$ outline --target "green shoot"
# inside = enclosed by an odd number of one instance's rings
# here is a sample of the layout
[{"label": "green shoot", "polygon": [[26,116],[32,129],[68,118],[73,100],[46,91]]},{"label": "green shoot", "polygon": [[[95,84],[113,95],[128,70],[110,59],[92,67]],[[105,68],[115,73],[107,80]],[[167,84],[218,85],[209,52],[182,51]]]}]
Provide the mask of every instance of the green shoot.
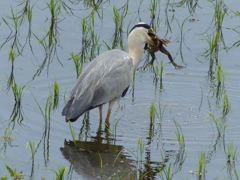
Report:
[{"label": "green shoot", "polygon": [[70,131],[72,138],[73,141],[75,146],[76,146],[76,140],[75,135],[75,131],[71,124],[70,120],[69,123],[68,121]]},{"label": "green shoot", "polygon": [[16,169],[14,170],[8,166],[6,166],[7,169],[9,173],[12,178],[17,180],[22,179],[24,175],[21,173],[23,172],[17,173]]},{"label": "green shoot", "polygon": [[56,175],[55,180],[64,180],[64,174],[67,169],[67,167],[65,166],[60,166],[62,167],[58,167],[58,171],[54,170],[52,170],[55,174]]}]

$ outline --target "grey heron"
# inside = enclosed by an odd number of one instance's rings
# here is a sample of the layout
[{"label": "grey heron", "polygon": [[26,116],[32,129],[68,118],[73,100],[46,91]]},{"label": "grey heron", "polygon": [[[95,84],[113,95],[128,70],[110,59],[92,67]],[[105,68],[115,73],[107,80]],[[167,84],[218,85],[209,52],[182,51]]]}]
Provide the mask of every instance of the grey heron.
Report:
[{"label": "grey heron", "polygon": [[149,25],[141,22],[134,26],[129,33],[128,38],[129,54],[123,51],[116,49],[108,51],[100,55],[93,60],[87,65],[78,78],[71,92],[70,97],[62,112],[62,115],[65,116],[67,122],[69,121],[73,122],[77,120],[81,115],[90,110],[99,106],[100,121],[102,121],[102,108],[104,103],[109,103],[108,111],[105,122],[106,125],[109,126],[109,120],[112,108],[115,102],[118,98],[123,97],[126,93],[130,85],[134,70],[136,69],[140,62],[144,51],[143,46],[146,43],[156,47],[157,45],[151,36],[158,37],[153,30]]}]

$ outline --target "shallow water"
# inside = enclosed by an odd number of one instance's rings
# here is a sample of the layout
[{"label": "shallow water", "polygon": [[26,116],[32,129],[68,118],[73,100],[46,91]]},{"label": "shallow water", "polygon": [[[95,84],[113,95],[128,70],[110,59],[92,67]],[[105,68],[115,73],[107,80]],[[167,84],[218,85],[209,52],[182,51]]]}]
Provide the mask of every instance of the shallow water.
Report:
[{"label": "shallow water", "polygon": [[[78,145],[76,150],[70,142],[72,138],[68,125],[60,114],[77,76],[73,60],[70,60],[70,54],[73,50],[77,54],[81,52],[82,44],[82,18],[86,17],[92,12],[92,8],[86,5],[85,1],[65,2],[68,6],[72,8],[73,14],[67,13],[60,2],[61,12],[56,18],[57,31],[57,43],[50,46],[54,50],[44,49],[35,36],[43,39],[47,34],[50,25],[51,15],[46,1],[31,1],[30,6],[34,8],[30,27],[27,19],[19,26],[17,35],[5,43],[10,33],[14,34],[15,30],[11,17],[11,5],[14,13],[20,13],[23,6],[16,1],[5,1],[1,9],[1,17],[9,21],[9,28],[2,18],[0,26],[1,37],[1,57],[2,61],[0,75],[1,92],[0,97],[0,136],[3,136],[6,128],[12,131],[12,141],[1,137],[1,146],[0,177],[10,177],[6,165],[23,174],[25,179],[54,179],[59,167],[66,166],[65,179],[114,179],[166,179],[164,172],[171,166],[172,179],[220,179],[230,177],[236,180],[240,171],[238,149],[240,145],[239,136],[239,92],[240,88],[239,71],[239,47],[231,47],[235,42],[239,41],[238,27],[234,32],[240,17],[233,13],[239,6],[239,2],[232,3],[225,2],[228,9],[223,21],[222,32],[227,50],[222,49],[224,44],[220,43],[220,49],[217,53],[219,62],[226,76],[225,80],[220,83],[222,89],[218,88],[215,74],[217,69],[215,61],[211,70],[210,56],[201,55],[208,49],[207,36],[215,32],[214,21],[214,4],[207,2],[199,2],[194,13],[190,15],[186,4],[179,7],[175,6],[168,6],[165,13],[166,2],[161,1],[157,8],[156,18],[153,20],[158,36],[170,40],[167,50],[171,53],[176,63],[187,67],[176,71],[164,54],[158,53],[154,66],[159,66],[162,59],[164,63],[162,88],[160,90],[160,77],[155,75],[151,67],[136,71],[135,80],[125,97],[115,104],[111,117],[111,132],[105,132],[103,125],[99,127],[98,109],[91,110],[87,119],[83,121],[84,117],[80,117],[78,121],[72,124],[75,132]],[[98,53],[106,52],[107,48],[103,41],[111,46],[115,28],[115,24],[113,20],[113,5],[119,8],[128,3],[128,12],[124,20],[122,41],[125,46],[127,39],[127,31],[140,21],[151,23],[150,10],[150,1],[143,1],[141,5],[137,2],[110,2],[105,1],[94,16],[94,33],[99,36],[98,44],[102,44]],[[17,56],[14,62],[14,78],[19,88],[25,86],[23,93],[21,108],[22,116],[16,116],[15,120],[11,115],[14,109],[15,100],[11,89],[7,91],[9,77],[12,65],[9,56],[10,47],[14,42],[15,37],[21,45],[14,46],[14,52],[22,48],[21,55]],[[60,92],[58,108],[51,111],[50,122],[46,123],[34,97],[44,111],[54,81],[60,85]],[[201,152],[206,152],[206,171],[200,177],[197,172],[198,157]],[[210,112],[226,126],[226,130],[220,130],[219,136],[216,126],[208,116]],[[226,94],[231,105],[230,112],[223,117],[223,97],[220,90]],[[149,108],[153,102],[157,112],[163,116],[156,117],[154,124],[150,125]],[[37,149],[33,164],[28,140],[34,141]],[[228,147],[233,142],[233,150],[237,150],[236,157],[228,162]],[[176,139],[178,131],[184,136],[185,141],[183,148]],[[45,58],[47,62],[40,74],[34,76]],[[146,52],[140,67],[144,67]],[[180,26],[183,25],[182,34],[182,47]],[[166,23],[167,16],[170,23],[168,28]],[[107,106],[104,106],[104,117],[106,113]],[[179,129],[174,122],[178,122]],[[194,23],[188,20],[195,19]],[[27,37],[30,31],[32,36]],[[89,24],[92,19],[87,19]],[[174,8],[174,12],[168,11]],[[45,41],[49,42],[47,37]]]}]

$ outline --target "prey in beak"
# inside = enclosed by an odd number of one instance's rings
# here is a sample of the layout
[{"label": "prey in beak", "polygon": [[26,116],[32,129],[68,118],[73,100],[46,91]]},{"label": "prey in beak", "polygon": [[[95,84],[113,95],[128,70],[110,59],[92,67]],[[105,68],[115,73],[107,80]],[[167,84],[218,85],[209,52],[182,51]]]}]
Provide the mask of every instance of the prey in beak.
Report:
[{"label": "prey in beak", "polygon": [[153,44],[150,44],[146,43],[144,48],[146,51],[147,49],[150,54],[152,58],[150,62],[144,67],[144,69],[149,66],[153,64],[154,60],[156,59],[155,52],[160,51],[164,54],[167,55],[170,61],[173,65],[175,68],[176,69],[181,69],[185,67],[178,65],[174,62],[172,57],[171,54],[163,47],[165,46],[167,47],[166,41],[163,40],[157,36],[158,35],[154,33],[153,29],[149,29],[148,35],[150,36],[153,42]]}]

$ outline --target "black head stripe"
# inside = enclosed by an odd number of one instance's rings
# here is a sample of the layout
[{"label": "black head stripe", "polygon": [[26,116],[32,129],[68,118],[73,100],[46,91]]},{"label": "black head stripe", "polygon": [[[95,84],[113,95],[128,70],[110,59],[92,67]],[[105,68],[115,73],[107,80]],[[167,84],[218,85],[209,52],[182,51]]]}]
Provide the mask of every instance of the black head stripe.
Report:
[{"label": "black head stripe", "polygon": [[147,24],[138,24],[136,25],[131,29],[129,33],[136,28],[141,27],[148,29],[152,28]]}]

